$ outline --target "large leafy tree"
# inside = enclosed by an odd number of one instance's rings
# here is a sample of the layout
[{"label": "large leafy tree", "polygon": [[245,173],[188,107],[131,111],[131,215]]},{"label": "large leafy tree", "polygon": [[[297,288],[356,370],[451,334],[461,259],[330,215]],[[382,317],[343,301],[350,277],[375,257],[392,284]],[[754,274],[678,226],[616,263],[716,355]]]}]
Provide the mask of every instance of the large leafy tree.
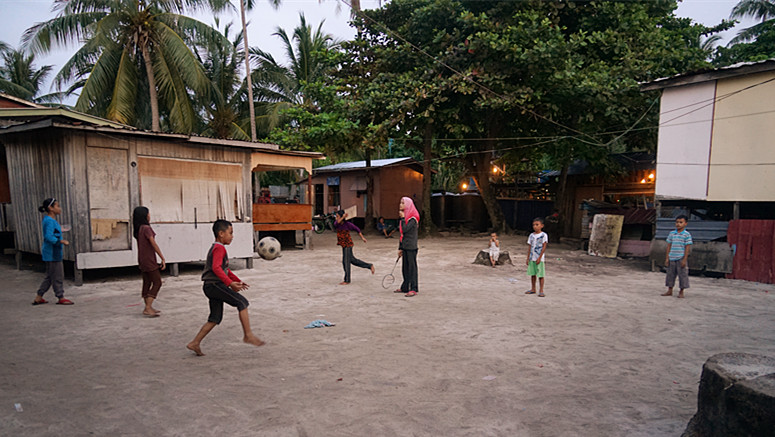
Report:
[{"label": "large leafy tree", "polygon": [[56,93],[40,94],[41,87],[52,70],[54,66],[46,65],[38,69],[34,66],[35,56],[13,48],[0,40],[0,57],[2,57],[2,65],[0,65],[0,92],[36,103],[46,103],[59,102],[62,94]]},{"label": "large leafy tree", "polygon": [[[56,46],[77,43],[83,44],[57,75],[56,80],[59,85],[81,80],[82,86],[75,108],[124,123],[161,130],[161,113],[165,114],[170,130],[190,133],[194,126],[196,115],[189,93],[207,95],[210,89],[208,80],[201,65],[190,48],[196,41],[220,38],[220,34],[210,27],[183,14],[206,9],[219,11],[227,5],[226,0],[55,0],[53,9],[58,14],[55,18],[36,25],[26,31],[23,37],[24,47],[35,53],[46,53]],[[147,115],[141,110],[146,106],[141,101],[147,102],[151,114]],[[141,88],[147,90],[147,96],[140,95]]]},{"label": "large leafy tree", "polygon": [[[389,133],[422,140],[423,145],[433,144],[429,137],[445,144],[458,156],[476,180],[494,227],[504,228],[503,216],[490,183],[493,161],[541,160],[546,156],[561,167],[578,158],[602,159],[612,147],[643,148],[653,143],[653,133],[634,128],[640,122],[656,120],[652,96],[645,96],[638,92],[638,82],[689,70],[705,65],[705,53],[695,44],[701,34],[710,30],[676,19],[672,13],[677,4],[673,1],[632,2],[530,1],[520,2],[395,0],[377,11],[365,11],[358,40],[349,45],[339,70],[336,96],[349,102],[347,120],[355,120],[367,143],[379,143]],[[321,131],[326,120],[337,119],[328,114],[314,130]],[[297,132],[312,132],[313,126],[299,126]]]}]

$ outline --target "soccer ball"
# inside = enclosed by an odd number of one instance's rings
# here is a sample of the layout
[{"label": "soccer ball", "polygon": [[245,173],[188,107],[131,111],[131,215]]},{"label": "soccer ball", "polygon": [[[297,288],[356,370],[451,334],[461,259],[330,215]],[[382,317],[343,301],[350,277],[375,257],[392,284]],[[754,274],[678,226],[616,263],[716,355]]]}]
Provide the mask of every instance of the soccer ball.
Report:
[{"label": "soccer ball", "polygon": [[260,257],[266,260],[273,260],[281,255],[281,246],[279,241],[273,237],[269,236],[263,238],[259,241],[258,248],[258,253]]}]

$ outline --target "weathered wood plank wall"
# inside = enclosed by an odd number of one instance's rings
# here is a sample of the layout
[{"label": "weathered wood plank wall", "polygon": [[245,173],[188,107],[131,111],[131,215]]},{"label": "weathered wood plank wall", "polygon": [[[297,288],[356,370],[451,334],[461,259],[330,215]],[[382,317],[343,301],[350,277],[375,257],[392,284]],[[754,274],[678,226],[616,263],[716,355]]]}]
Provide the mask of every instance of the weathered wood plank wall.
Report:
[{"label": "weathered wood plank wall", "polygon": [[[77,217],[73,214],[76,210],[71,194],[72,187],[66,172],[66,152],[63,147],[63,139],[55,130],[32,135],[23,133],[5,136],[5,143],[9,164],[9,183],[11,194],[14,200],[11,204],[16,222],[15,240],[17,249],[26,252],[40,254],[42,238],[41,222],[43,215],[37,210],[43,199],[50,197],[57,198],[64,212],[57,218],[61,224],[75,224]],[[75,260],[75,253],[72,246],[64,249],[64,260]],[[65,234],[65,239],[72,239],[73,231]]]},{"label": "weathered wood plank wall", "polygon": [[225,162],[242,164],[243,203],[245,210],[241,212],[245,222],[250,222],[252,214],[252,194],[251,149],[239,149],[216,146],[184,144],[177,144],[170,142],[162,142],[138,137],[136,141],[136,156],[173,158],[199,160],[209,162]]}]

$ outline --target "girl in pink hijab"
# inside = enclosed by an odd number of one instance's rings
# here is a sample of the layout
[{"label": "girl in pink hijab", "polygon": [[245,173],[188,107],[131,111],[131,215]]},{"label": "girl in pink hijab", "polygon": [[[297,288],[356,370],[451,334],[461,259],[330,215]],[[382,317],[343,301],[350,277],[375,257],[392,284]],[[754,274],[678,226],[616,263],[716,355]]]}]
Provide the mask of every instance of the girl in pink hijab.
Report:
[{"label": "girl in pink hijab", "polygon": [[405,297],[414,297],[418,292],[418,275],[417,262],[418,242],[419,214],[411,198],[407,197],[402,197],[399,206],[399,215],[401,218],[399,224],[400,235],[398,257],[402,257],[402,270],[403,282],[400,289],[395,290],[398,293],[405,293]]}]

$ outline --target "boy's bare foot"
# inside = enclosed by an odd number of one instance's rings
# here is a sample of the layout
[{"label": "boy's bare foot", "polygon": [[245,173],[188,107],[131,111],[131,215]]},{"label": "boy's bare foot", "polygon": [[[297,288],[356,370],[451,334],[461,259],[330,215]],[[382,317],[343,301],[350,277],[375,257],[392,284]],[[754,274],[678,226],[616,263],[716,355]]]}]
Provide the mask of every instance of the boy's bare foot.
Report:
[{"label": "boy's bare foot", "polygon": [[672,296],[672,291],[668,291],[666,292],[661,294],[661,296]]},{"label": "boy's bare foot", "polygon": [[201,351],[200,346],[201,345],[191,342],[193,343],[189,343],[186,347],[190,350],[193,351],[196,355],[197,356],[204,356],[205,354]]},{"label": "boy's bare foot", "polygon": [[681,290],[678,295],[677,297],[679,298],[683,298],[685,297],[684,294],[683,290]]},{"label": "boy's bare foot", "polygon": [[375,274],[375,268],[373,264],[372,264],[370,268],[372,275]]},{"label": "boy's bare foot", "polygon": [[150,310],[144,310],[142,314],[148,317],[158,317],[160,316],[159,312],[156,311],[152,309]]},{"label": "boy's bare foot", "polygon": [[243,342],[257,346],[261,346],[265,344],[265,342],[264,342],[257,337],[255,336],[247,336],[243,338]]},{"label": "boy's bare foot", "polygon": [[345,281],[341,282],[337,285],[349,285],[349,282],[343,282]]}]

